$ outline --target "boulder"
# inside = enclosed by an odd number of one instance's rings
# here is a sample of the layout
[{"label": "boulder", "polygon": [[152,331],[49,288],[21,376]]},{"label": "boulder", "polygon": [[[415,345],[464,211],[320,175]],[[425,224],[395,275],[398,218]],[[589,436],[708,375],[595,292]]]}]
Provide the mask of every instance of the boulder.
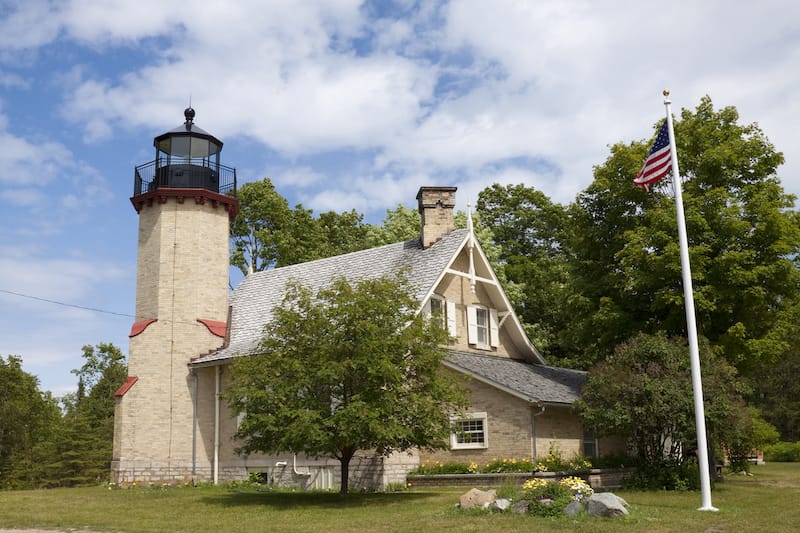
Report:
[{"label": "boulder", "polygon": [[529,512],[529,508],[530,502],[529,500],[520,500],[513,503],[511,507],[511,512],[519,514],[525,514]]},{"label": "boulder", "polygon": [[500,498],[492,502],[488,505],[488,509],[492,511],[501,512],[508,510],[511,506],[511,501],[504,498]]},{"label": "boulder", "polygon": [[628,515],[628,511],[625,506],[628,505],[625,500],[609,492],[603,493],[596,493],[587,499],[587,511],[590,516],[597,517],[615,517]]},{"label": "boulder", "polygon": [[583,503],[579,500],[573,500],[565,507],[563,512],[565,516],[574,517],[584,511]]},{"label": "boulder", "polygon": [[471,509],[476,508],[483,509],[488,508],[488,506],[496,500],[496,490],[484,491],[474,488],[469,491],[460,497],[460,507],[463,509]]}]

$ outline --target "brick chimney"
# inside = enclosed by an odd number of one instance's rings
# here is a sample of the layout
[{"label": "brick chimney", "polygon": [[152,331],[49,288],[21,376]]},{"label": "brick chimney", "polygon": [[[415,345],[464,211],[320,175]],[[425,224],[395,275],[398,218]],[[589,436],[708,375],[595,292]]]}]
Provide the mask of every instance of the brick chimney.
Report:
[{"label": "brick chimney", "polygon": [[422,186],[417,194],[418,206],[421,217],[421,242],[424,249],[430,247],[455,228],[453,210],[455,206],[455,197],[456,187],[430,187]]}]

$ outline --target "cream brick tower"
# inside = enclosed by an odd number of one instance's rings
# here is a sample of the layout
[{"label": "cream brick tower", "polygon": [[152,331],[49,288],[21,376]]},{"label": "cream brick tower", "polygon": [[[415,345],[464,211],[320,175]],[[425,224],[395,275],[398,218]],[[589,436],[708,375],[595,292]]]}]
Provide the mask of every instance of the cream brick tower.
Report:
[{"label": "cream brick tower", "polygon": [[222,142],[193,124],[194,109],[185,110],[185,124],[155,138],[156,160],[136,168],[132,202],[139,216],[136,306],[136,318],[130,333],[128,380],[117,392],[111,479],[118,483],[176,482],[209,478],[213,456],[206,439],[198,438],[197,428],[214,414],[199,411],[197,401],[198,377],[187,367],[191,359],[221,346],[226,336],[229,277],[229,223],[237,211],[235,170],[219,164]]}]

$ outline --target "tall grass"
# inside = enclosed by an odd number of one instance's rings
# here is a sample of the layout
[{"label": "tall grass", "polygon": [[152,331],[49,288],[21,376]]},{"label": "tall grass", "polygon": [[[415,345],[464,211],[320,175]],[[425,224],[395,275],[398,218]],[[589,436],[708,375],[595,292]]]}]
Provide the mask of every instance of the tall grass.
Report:
[{"label": "tall grass", "polygon": [[719,513],[696,511],[702,502],[698,492],[663,492],[618,491],[630,504],[630,515],[624,519],[550,518],[508,514],[498,515],[459,511],[454,506],[464,489],[413,490],[386,494],[352,494],[344,500],[334,493],[312,493],[261,491],[248,487],[225,487],[128,489],[112,490],[102,487],[0,492],[0,528],[33,528],[129,532],[189,531],[194,532],[331,531],[335,532],[472,531],[662,531],[687,533],[696,531],[787,532],[800,530],[800,463],[776,463],[753,467],[753,476],[730,476],[725,482],[717,484],[711,498]]}]

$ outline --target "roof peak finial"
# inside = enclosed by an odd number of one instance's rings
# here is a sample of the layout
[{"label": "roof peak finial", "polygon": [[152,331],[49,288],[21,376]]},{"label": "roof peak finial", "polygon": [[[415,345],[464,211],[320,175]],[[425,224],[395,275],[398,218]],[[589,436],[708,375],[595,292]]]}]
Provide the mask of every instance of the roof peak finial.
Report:
[{"label": "roof peak finial", "polygon": [[186,125],[191,125],[196,114],[194,109],[192,108],[190,103],[189,107],[185,109],[184,114],[186,121]]}]

